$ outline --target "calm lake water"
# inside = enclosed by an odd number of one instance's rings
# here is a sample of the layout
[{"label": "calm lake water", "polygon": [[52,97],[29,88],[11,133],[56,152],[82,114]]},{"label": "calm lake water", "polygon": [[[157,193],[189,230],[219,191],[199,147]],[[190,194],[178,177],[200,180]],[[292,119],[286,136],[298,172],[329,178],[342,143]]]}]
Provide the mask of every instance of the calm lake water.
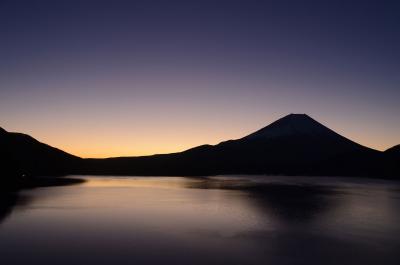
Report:
[{"label": "calm lake water", "polygon": [[0,250],[1,264],[166,264],[236,264],[240,265],[255,264],[396,264],[400,264],[400,182],[365,179],[245,176],[232,176],[201,178],[167,177],[90,177],[72,176],[87,180],[78,185],[39,188],[23,191],[2,201],[0,215]]}]

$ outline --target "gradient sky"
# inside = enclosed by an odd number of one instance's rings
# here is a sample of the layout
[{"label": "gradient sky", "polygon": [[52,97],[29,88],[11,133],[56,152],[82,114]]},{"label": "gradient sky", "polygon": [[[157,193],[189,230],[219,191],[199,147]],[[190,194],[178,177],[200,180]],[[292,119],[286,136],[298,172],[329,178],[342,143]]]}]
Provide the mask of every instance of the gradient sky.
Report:
[{"label": "gradient sky", "polygon": [[306,113],[341,134],[364,145],[381,150],[400,143],[400,2],[396,1],[191,1],[17,1],[2,1],[0,7],[0,126],[10,131],[24,132],[44,142],[83,157],[96,157],[142,155],[179,151],[204,143],[215,144],[223,140],[238,138],[250,133],[289,113]]}]

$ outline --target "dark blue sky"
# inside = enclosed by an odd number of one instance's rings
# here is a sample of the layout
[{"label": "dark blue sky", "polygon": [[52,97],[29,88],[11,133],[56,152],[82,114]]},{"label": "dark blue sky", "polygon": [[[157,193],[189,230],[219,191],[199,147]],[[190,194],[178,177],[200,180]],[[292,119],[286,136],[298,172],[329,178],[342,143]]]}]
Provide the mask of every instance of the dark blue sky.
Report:
[{"label": "dark blue sky", "polygon": [[198,144],[213,143],[226,139],[240,137],[288,113],[306,113],[340,133],[367,146],[383,149],[400,142],[400,108],[398,103],[400,96],[400,4],[393,1],[0,1],[0,120],[5,129],[30,133],[42,140],[82,156],[134,155],[178,151]]}]

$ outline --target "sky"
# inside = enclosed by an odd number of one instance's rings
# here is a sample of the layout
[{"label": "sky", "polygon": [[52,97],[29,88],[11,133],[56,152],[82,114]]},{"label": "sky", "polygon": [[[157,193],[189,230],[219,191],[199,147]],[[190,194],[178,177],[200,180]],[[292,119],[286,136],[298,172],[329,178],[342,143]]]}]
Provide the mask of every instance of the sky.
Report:
[{"label": "sky", "polygon": [[305,113],[344,136],[372,148],[383,150],[400,143],[400,5],[398,1],[250,1],[189,1],[99,1],[38,1],[1,0],[0,5],[0,126],[7,130],[26,133],[41,141],[82,157],[136,156],[180,151],[202,144],[215,144],[224,140],[240,138],[290,113]]}]

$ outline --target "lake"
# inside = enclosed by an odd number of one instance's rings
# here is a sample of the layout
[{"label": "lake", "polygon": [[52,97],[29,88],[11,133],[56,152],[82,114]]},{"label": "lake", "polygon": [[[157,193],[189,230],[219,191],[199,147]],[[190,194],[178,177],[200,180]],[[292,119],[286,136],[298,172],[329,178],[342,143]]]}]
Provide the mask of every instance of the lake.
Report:
[{"label": "lake", "polygon": [[245,176],[227,176],[200,178],[170,177],[158,177],[70,176],[86,181],[77,185],[35,188],[4,196],[0,212],[0,250],[1,264],[101,264],[236,264],[240,265],[255,264],[386,264],[400,264],[400,182],[368,179],[348,178]]}]

